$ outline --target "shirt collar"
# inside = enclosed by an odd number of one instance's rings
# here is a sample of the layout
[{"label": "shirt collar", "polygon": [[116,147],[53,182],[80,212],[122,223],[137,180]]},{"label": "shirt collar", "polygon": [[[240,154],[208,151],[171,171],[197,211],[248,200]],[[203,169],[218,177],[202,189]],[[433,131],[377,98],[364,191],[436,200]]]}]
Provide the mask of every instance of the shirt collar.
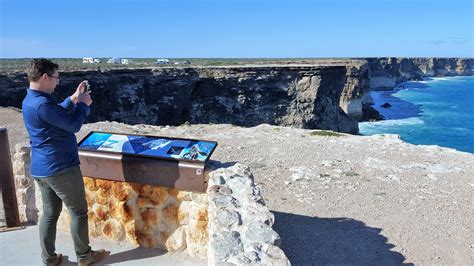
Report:
[{"label": "shirt collar", "polygon": [[42,96],[51,97],[51,95],[47,93],[41,91],[35,90],[31,88],[28,88],[27,91],[28,94],[37,95],[35,96],[40,96],[40,95]]}]

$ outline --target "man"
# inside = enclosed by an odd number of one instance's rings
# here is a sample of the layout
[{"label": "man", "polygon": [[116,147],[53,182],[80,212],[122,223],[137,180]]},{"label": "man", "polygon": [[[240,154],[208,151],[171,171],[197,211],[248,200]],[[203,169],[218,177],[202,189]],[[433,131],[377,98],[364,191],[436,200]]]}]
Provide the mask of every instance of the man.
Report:
[{"label": "man", "polygon": [[92,102],[90,91],[86,91],[86,81],[81,82],[74,93],[58,105],[51,96],[59,82],[58,65],[46,59],[33,59],[28,67],[27,72],[30,87],[22,104],[23,119],[30,138],[31,150],[31,174],[36,180],[41,192],[43,204],[43,214],[39,223],[40,242],[42,251],[42,260],[45,265],[57,265],[61,262],[62,254],[55,254],[56,225],[64,203],[67,208],[71,218],[71,233],[79,265],[88,265],[98,261],[106,255],[105,250],[92,251],[89,245],[87,205],[83,180],[79,165],[79,161],[76,138],[74,133],[78,132],[89,114]]}]

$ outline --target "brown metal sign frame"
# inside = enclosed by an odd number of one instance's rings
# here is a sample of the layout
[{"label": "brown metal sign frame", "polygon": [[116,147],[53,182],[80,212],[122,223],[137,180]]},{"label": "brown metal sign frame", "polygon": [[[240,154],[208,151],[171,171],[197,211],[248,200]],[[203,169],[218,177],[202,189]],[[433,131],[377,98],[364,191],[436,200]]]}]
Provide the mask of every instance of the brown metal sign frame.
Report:
[{"label": "brown metal sign frame", "polygon": [[210,152],[205,161],[194,160],[184,159],[180,159],[165,157],[156,156],[143,154],[139,154],[125,153],[113,151],[92,151],[94,152],[98,152],[114,154],[123,154],[129,156],[133,156],[149,158],[176,161],[185,161],[195,163],[206,163],[212,155],[219,144],[215,141],[203,140],[183,138],[176,138],[157,136],[152,135],[136,134],[120,133],[101,131],[91,131],[83,138],[79,141],[78,146],[78,151],[91,151],[93,150],[85,149],[81,148],[80,146],[88,137],[94,133],[114,134],[115,135],[130,136],[151,137],[155,138],[173,140],[179,140],[195,142],[207,142],[215,144],[214,148]]},{"label": "brown metal sign frame", "polygon": [[205,192],[207,187],[206,167],[206,163],[214,151],[217,146],[217,142],[213,141],[191,139],[175,138],[147,135],[118,133],[98,131],[93,131],[88,134],[79,142],[80,146],[94,132],[118,135],[150,137],[162,139],[177,140],[181,140],[193,142],[208,142],[214,144],[214,147],[204,161],[184,159],[180,159],[140,154],[135,154],[110,151],[82,149],[79,146],[79,153],[82,174],[85,176],[116,181],[155,185],[179,189],[188,191]]}]

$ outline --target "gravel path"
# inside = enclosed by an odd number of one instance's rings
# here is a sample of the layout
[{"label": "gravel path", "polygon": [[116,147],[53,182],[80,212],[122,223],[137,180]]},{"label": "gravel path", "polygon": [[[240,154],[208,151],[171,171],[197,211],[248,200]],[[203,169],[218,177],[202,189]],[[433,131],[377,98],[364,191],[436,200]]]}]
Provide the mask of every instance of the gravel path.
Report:
[{"label": "gravel path", "polygon": [[[325,264],[345,263],[350,264],[441,264],[474,265],[473,211],[474,207],[474,155],[436,146],[423,146],[404,143],[395,135],[382,135],[367,137],[347,135],[335,136],[319,136],[308,130],[265,125],[249,128],[243,128],[230,125],[198,125],[175,127],[165,127],[142,125],[131,126],[113,122],[102,122],[84,126],[78,135],[78,139],[92,130],[114,131],[180,137],[198,138],[219,141],[219,146],[211,159],[223,162],[241,162],[249,165],[268,205],[275,215],[276,221],[274,227],[283,239],[282,248],[294,265]],[[2,109],[0,113],[0,126],[5,123],[9,130],[11,145],[26,138],[21,122],[21,114],[9,109]]]}]

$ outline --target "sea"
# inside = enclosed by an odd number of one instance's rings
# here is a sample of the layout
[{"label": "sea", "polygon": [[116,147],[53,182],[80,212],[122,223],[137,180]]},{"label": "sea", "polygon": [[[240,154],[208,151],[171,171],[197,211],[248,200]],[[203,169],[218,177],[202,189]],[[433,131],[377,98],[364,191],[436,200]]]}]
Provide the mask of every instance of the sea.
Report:
[{"label": "sea", "polygon": [[[364,135],[385,134],[399,134],[402,140],[412,144],[435,145],[451,148],[465,152],[474,153],[474,76],[454,76],[456,77],[426,78],[421,81],[411,81],[400,84],[392,90],[386,91],[372,91],[371,95],[375,103],[373,107],[383,115],[386,120],[374,122],[363,122],[359,124],[360,134]],[[380,106],[386,103],[392,106],[386,108]]]}]

